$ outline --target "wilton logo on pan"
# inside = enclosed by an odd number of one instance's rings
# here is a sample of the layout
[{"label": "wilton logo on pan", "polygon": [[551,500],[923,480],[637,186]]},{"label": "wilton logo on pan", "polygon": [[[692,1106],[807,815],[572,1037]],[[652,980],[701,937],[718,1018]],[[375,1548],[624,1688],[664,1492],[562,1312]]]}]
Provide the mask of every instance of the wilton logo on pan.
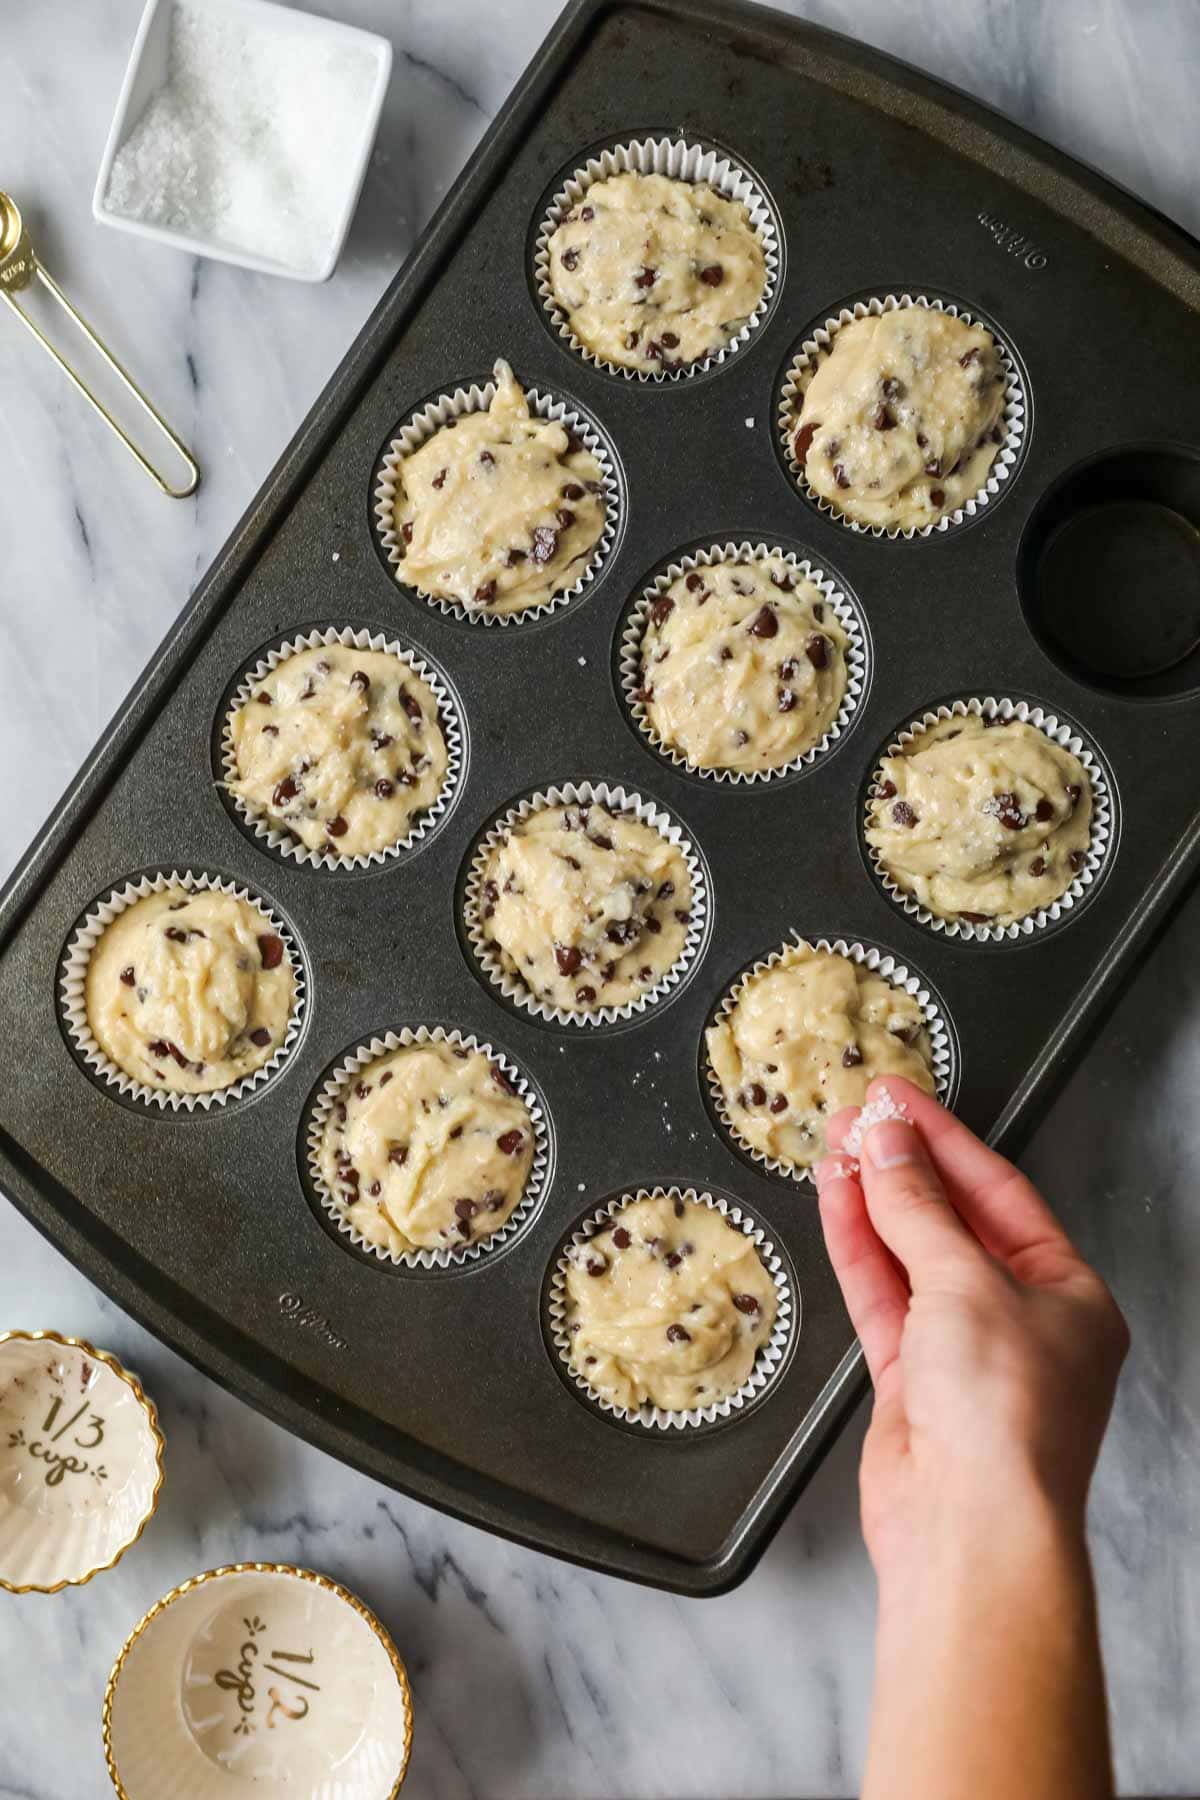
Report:
[{"label": "wilton logo on pan", "polygon": [[1037,271],[1047,267],[1047,256],[1033,241],[998,217],[982,209],[977,215],[978,222],[991,233],[1000,248],[1007,254],[1018,258],[1026,269]]},{"label": "wilton logo on pan", "polygon": [[301,1296],[290,1292],[279,1295],[278,1303],[280,1312],[286,1317],[304,1328],[312,1330],[334,1349],[344,1350],[348,1348],[348,1342],[336,1332],[328,1319],[314,1308],[307,1306]]}]

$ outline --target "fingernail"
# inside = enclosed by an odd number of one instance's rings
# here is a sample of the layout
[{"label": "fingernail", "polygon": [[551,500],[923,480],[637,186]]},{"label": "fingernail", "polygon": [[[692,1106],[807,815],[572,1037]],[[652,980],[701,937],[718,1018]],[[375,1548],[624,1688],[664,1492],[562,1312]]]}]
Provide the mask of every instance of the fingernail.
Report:
[{"label": "fingernail", "polygon": [[895,1119],[880,1123],[871,1129],[866,1138],[866,1146],[873,1166],[880,1171],[920,1161],[920,1144],[914,1128],[907,1121]]},{"label": "fingernail", "polygon": [[840,1179],[855,1180],[859,1174],[859,1165],[852,1157],[834,1154],[819,1161],[814,1167],[814,1177],[819,1188],[825,1182]]}]

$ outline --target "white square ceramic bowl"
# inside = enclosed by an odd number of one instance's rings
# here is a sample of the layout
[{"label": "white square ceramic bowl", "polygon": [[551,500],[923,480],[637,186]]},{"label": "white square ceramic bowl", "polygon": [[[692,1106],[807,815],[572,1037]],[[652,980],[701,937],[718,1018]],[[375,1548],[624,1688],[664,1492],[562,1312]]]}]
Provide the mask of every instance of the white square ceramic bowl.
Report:
[{"label": "white square ceramic bowl", "polygon": [[126,216],[109,207],[106,197],[114,158],[152,97],[166,81],[171,17],[176,0],[148,0],[136,35],[101,163],[93,198],[93,214],[98,222],[199,255],[274,275],[312,282],[327,281],[337,263],[357,204],[376,134],[392,64],[392,46],[386,39],[354,27],[266,0],[190,0],[191,6],[243,17],[247,24],[265,33],[306,35],[317,43],[324,39],[332,49],[353,44],[370,51],[376,62],[375,79],[363,113],[358,145],[345,170],[344,200],[336,227],[313,267],[300,268],[238,248],[215,237],[199,236]]}]

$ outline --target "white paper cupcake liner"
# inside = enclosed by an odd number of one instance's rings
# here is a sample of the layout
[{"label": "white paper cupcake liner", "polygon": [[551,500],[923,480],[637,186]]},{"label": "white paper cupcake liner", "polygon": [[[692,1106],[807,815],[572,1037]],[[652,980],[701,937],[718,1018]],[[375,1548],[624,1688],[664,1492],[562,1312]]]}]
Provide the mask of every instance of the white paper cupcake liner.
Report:
[{"label": "white paper cupcake liner", "polygon": [[[942,1001],[920,973],[909,968],[893,954],[877,946],[843,939],[806,938],[794,932],[786,943],[742,972],[724,995],[708,1023],[713,1026],[721,1024],[736,1004],[748,982],[768,969],[786,964],[800,947],[842,955],[883,978],[918,1002],[931,1045],[933,1078],[937,1097],[946,1108],[952,1107],[958,1089],[959,1067],[957,1036]],[[729,1112],[723,1089],[702,1040],[702,1061],[704,1077],[712,1111],[729,1143],[738,1151],[772,1173],[799,1182],[811,1182],[811,1171],[771,1157],[742,1138]]]},{"label": "white paper cupcake liner", "polygon": [[[582,1027],[605,1025],[636,1018],[677,988],[697,966],[710,926],[710,889],[704,865],[692,841],[668,813],[631,790],[601,782],[579,782],[550,787],[515,804],[494,821],[472,854],[463,897],[463,917],[471,953],[484,976],[512,1003],[544,1022]],[[481,889],[489,855],[499,840],[525,819],[547,807],[601,804],[611,812],[626,812],[659,832],[684,855],[691,884],[690,911],[683,950],[673,966],[644,995],[621,1006],[603,1006],[584,1011],[571,1011],[540,1001],[505,968],[482,927]]]},{"label": "white paper cupcake liner", "polygon": [[[305,1130],[307,1176],[321,1207],[347,1242],[383,1263],[408,1269],[438,1270],[463,1268],[511,1243],[535,1217],[548,1190],[553,1172],[552,1136],[543,1101],[521,1069],[489,1043],[458,1030],[423,1026],[386,1032],[361,1043],[343,1057],[318,1090]],[[429,1043],[445,1043],[478,1052],[501,1069],[530,1115],[534,1136],[533,1161],[522,1197],[505,1223],[489,1237],[463,1246],[395,1252],[369,1241],[351,1225],[340,1202],[326,1184],[320,1166],[321,1141],[332,1110],[363,1067],[394,1050]]]},{"label": "white paper cupcake liner", "polygon": [[[59,1013],[69,1042],[90,1074],[128,1100],[137,1102],[151,1111],[204,1112],[239,1099],[263,1086],[283,1066],[301,1035],[307,1008],[306,970],[293,931],[262,897],[238,883],[202,872],[171,870],[133,877],[92,904],[82,922],[74,928],[60,964],[58,979]],[[266,930],[281,938],[294,977],[293,1010],[284,1040],[265,1064],[229,1087],[206,1093],[185,1093],[146,1086],[109,1059],[94,1037],[86,1011],[86,978],[90,957],[108,925],[131,905],[149,895],[174,887],[194,891],[215,891],[252,905],[261,916]]]},{"label": "white paper cupcake liner", "polygon": [[[740,785],[769,782],[811,767],[847,733],[870,681],[870,637],[863,614],[845,589],[821,567],[777,546],[744,540],[738,543],[730,541],[684,555],[661,572],[642,592],[627,614],[619,646],[619,682],[626,708],[641,733],[661,758],[688,775]],[[761,558],[785,564],[799,577],[813,582],[847,635],[846,660],[847,684],[837,715],[821,739],[804,753],[770,770],[746,770],[695,767],[679,750],[665,743],[653,727],[646,705],[637,697],[642,681],[641,646],[654,600],[683,575],[696,568],[737,560]]]},{"label": "white paper cupcake liner", "polygon": [[1065,893],[1050,905],[1008,925],[948,921],[936,916],[896,884],[886,870],[877,850],[863,838],[863,845],[871,870],[888,897],[916,922],[945,937],[977,942],[1024,942],[1044,928],[1065,918],[1094,888],[1104,872],[1117,840],[1118,812],[1114,786],[1101,757],[1070,724],[1038,705],[987,696],[946,703],[912,721],[880,754],[868,791],[868,803],[884,778],[879,764],[884,757],[902,752],[927,729],[944,719],[969,715],[1028,723],[1077,757],[1087,773],[1092,793],[1091,833],[1084,864]]},{"label": "white paper cupcake liner", "polygon": [[[378,866],[398,858],[428,837],[446,817],[459,789],[464,765],[465,735],[460,708],[442,677],[415,651],[380,633],[331,626],[286,639],[275,645],[244,674],[225,710],[220,741],[223,795],[236,815],[251,829],[262,846],[300,864],[322,870],[359,870]],[[308,849],[288,830],[275,825],[228,785],[237,779],[236,751],[231,731],[234,714],[247,703],[266,677],[289,658],[308,649],[336,644],[360,651],[387,652],[428,685],[437,702],[438,722],[447,748],[447,768],[440,793],[412,824],[406,836],[381,849],[350,855]]]},{"label": "white paper cupcake liner", "polygon": [[[598,151],[570,176],[552,198],[536,235],[533,258],[533,286],[559,337],[586,362],[607,373],[646,383],[676,382],[718,366],[745,346],[768,312],[777,289],[783,261],[780,230],[774,210],[759,180],[719,148],[677,137],[624,141]],[[765,284],[758,304],[737,335],[723,346],[681,369],[652,371],[625,367],[595,353],[576,338],[552,291],[549,272],[549,242],[563,218],[577,206],[594,183],[625,172],[660,175],[691,183],[706,183],[725,198],[745,205],[764,254]]]},{"label": "white paper cupcake liner", "polygon": [[[673,1186],[632,1189],[612,1199],[584,1219],[560,1250],[549,1278],[545,1302],[545,1313],[549,1335],[569,1384],[593,1407],[613,1419],[661,1433],[711,1425],[734,1417],[762,1394],[782,1368],[795,1333],[800,1327],[801,1301],[777,1248],[747,1211],[711,1192]],[[731,1396],[706,1406],[672,1411],[647,1404],[637,1410],[621,1407],[590,1387],[584,1375],[569,1364],[570,1340],[565,1281],[570,1253],[588,1242],[626,1206],[639,1200],[664,1198],[709,1206],[739,1228],[754,1245],[776,1289],[777,1312],[770,1336],[760,1348],[749,1378]]]},{"label": "white paper cupcake liner", "polygon": [[524,390],[531,414],[574,432],[599,465],[605,500],[605,527],[581,574],[571,585],[540,604],[515,612],[496,614],[486,608],[472,609],[455,600],[433,595],[405,581],[403,540],[393,521],[396,492],[402,462],[451,419],[489,408],[498,388],[495,378],[447,393],[426,404],[400,427],[378,465],[373,480],[375,526],[378,542],[395,579],[445,615],[489,627],[504,627],[547,616],[577,598],[597,576],[616,543],[624,505],[614,452],[593,421],[536,387]]},{"label": "white paper cupcake liner", "polygon": [[[949,300],[924,293],[905,293],[860,300],[844,306],[809,333],[790,362],[781,392],[777,422],[785,464],[801,493],[821,512],[852,531],[877,538],[908,539],[942,534],[978,516],[1006,487],[1016,473],[1025,447],[1031,411],[1026,378],[1010,346],[990,320]],[[866,316],[875,317],[910,305],[927,307],[984,327],[993,335],[1005,374],[1005,396],[1002,420],[1005,435],[989,468],[985,484],[959,508],[930,524],[905,528],[870,527],[848,517],[810,487],[794,452],[795,425],[805,374],[816,367],[831,350],[834,337],[843,326]]]}]

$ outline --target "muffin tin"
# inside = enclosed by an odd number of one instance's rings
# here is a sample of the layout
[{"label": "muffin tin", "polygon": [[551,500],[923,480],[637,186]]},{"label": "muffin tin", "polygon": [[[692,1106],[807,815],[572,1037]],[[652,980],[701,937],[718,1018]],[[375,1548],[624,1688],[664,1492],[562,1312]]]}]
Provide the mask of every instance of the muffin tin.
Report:
[{"label": "muffin tin", "polygon": [[[563,16],[443,209],[6,893],[0,911],[0,1022],[15,1052],[0,1100],[0,1182],[32,1219],[118,1301],[219,1380],[328,1451],[427,1502],[544,1550],[688,1594],[715,1593],[743,1578],[863,1389],[863,1373],[807,1188],[739,1156],[710,1116],[703,1087],[702,1032],[733,980],[792,934],[879,946],[939,998],[959,1048],[961,1116],[1010,1150],[1020,1144],[1200,860],[1194,754],[1200,728],[1200,454],[1173,439],[1200,411],[1200,249],[1108,184],[966,99],[869,50],[769,12],[714,0],[642,8],[578,0]],[[781,461],[775,424],[801,333],[864,293],[948,295],[996,324],[1026,377],[1024,450],[999,504],[928,538],[889,540],[849,531],[805,500]],[[931,932],[892,903],[872,874],[862,843],[862,808],[879,750],[939,703],[998,694],[1075,723],[1109,775],[1113,830],[1102,883],[1049,930],[993,944]],[[647,1433],[606,1418],[565,1382],[546,1332],[545,1290],[557,1248],[614,1193],[671,1185],[726,1196],[763,1230],[791,1274],[801,1326],[754,1405],[702,1429]],[[870,674],[849,729],[794,779],[747,784],[699,780],[655,754],[620,699],[621,628],[654,574],[700,545],[783,543],[853,595],[870,634]],[[538,295],[533,249],[548,199],[600,147],[678,130],[755,171],[780,223],[780,272],[771,310],[733,357],[668,383],[639,383],[592,366],[559,336]],[[600,569],[563,607],[482,632],[398,585],[377,547],[372,486],[384,450],[425,404],[470,385],[501,354],[525,383],[596,423],[612,447],[622,525]],[[305,1193],[305,1123],[313,1097],[349,1046],[421,1025],[476,1035],[527,1075],[544,1103],[554,1159],[537,1213],[503,1250],[448,1269],[392,1266],[338,1237]],[[306,1027],[272,1074],[235,1105],[176,1110],[131,1106],[83,1072],[60,1020],[56,987],[66,945],[99,898],[138,874],[176,867],[245,885],[289,924],[307,976]],[[473,967],[459,902],[478,836],[521,797],[571,782],[619,786],[673,819],[701,856],[712,895],[704,938],[686,982],[630,1018],[583,1030],[512,1007]],[[443,672],[461,706],[463,771],[453,809],[401,858],[359,871],[305,866],[250,837],[219,797],[223,710],[238,676],[281,641],[332,627],[384,634]],[[1098,569],[1090,612],[1074,573]]]}]

